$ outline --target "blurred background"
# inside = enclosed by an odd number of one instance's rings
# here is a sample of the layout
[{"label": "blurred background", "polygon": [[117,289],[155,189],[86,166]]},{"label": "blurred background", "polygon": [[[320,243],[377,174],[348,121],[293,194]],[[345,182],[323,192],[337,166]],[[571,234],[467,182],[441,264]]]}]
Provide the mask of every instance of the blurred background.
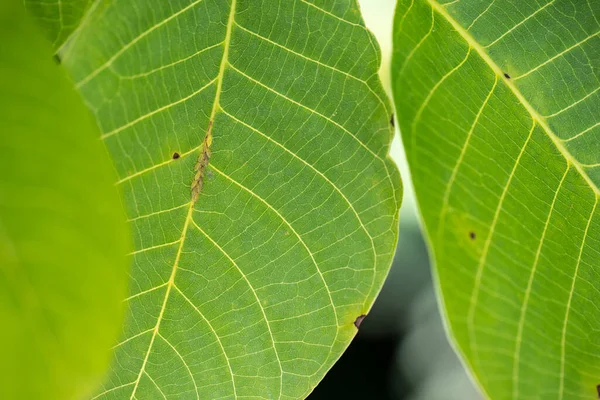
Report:
[{"label": "blurred background", "polygon": [[[481,400],[481,396],[473,385],[446,337],[443,323],[436,300],[426,245],[420,230],[420,223],[409,173],[398,131],[390,152],[400,169],[404,185],[404,198],[401,210],[399,242],[391,271],[383,289],[370,313],[361,326],[359,333],[347,351],[310,396],[309,400],[342,399],[397,400]],[[386,90],[390,90],[389,68],[391,59],[393,14],[396,0],[359,0],[366,24],[376,36],[381,48],[383,61],[381,75]]]}]

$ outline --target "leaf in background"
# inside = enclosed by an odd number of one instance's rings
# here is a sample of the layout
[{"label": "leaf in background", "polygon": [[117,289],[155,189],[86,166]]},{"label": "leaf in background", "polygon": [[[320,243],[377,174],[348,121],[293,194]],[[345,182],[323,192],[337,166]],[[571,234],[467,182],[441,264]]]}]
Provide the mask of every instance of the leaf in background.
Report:
[{"label": "leaf in background", "polygon": [[559,0],[539,1],[451,1],[444,5],[430,0],[400,1],[395,22],[395,47],[393,74],[396,103],[415,188],[433,252],[445,310],[453,336],[484,390],[494,399],[589,399],[597,397],[597,386],[600,382],[600,287],[598,283],[600,259],[600,209],[597,205],[600,179],[600,2]]},{"label": "leaf in background", "polygon": [[100,123],[103,139],[116,164],[135,238],[135,253],[128,318],[112,371],[98,398],[302,398],[310,392],[345,349],[356,332],[355,320],[368,312],[388,272],[396,244],[401,187],[396,167],[387,156],[392,136],[389,107],[377,75],[380,58],[374,39],[364,26],[356,2],[260,1],[253,0],[141,1],[118,0],[92,14],[65,54],[64,63]]},{"label": "leaf in background", "polygon": [[[58,49],[68,38],[75,30],[83,19],[85,13],[94,0],[23,0],[27,9],[35,18],[48,38],[52,43],[54,50]],[[105,0],[100,0],[95,3],[99,3]]]},{"label": "leaf in background", "polygon": [[0,148],[0,322],[0,399],[77,399],[93,390],[109,363],[110,348],[115,342],[122,323],[124,298],[126,293],[129,239],[125,218],[114,183],[114,173],[108,156],[97,138],[97,129],[92,118],[64,72],[53,63],[51,47],[41,35],[18,1],[3,1],[0,6],[0,110],[1,131]]}]

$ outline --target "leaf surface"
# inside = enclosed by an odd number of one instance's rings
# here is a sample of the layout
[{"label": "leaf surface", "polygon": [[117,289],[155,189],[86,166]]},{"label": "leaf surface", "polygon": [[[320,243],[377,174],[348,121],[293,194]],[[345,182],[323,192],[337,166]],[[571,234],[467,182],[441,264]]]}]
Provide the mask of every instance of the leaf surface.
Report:
[{"label": "leaf surface", "polygon": [[396,105],[416,191],[433,254],[445,312],[456,343],[486,393],[493,399],[595,399],[600,375],[598,266],[600,262],[600,210],[597,206],[600,180],[600,3],[596,1],[557,0],[524,2],[509,0],[463,1],[403,0],[397,5],[393,75]]},{"label": "leaf surface", "polygon": [[0,3],[0,122],[1,126],[0,151],[0,322],[0,399],[74,399],[90,393],[98,383],[109,363],[110,349],[116,342],[123,318],[123,298],[126,294],[129,235],[125,217],[114,182],[115,174],[105,150],[97,139],[98,131],[91,116],[63,70],[52,61],[52,49],[28,17],[20,2],[11,0]]},{"label": "leaf surface", "polygon": [[189,1],[115,1],[93,13],[65,53],[64,63],[100,123],[103,139],[116,164],[135,238],[129,314],[113,368],[97,398],[275,398],[305,398],[342,353],[356,332],[355,321],[370,309],[390,266],[396,242],[401,187],[397,168],[387,157],[392,135],[389,107],[377,76],[380,58],[374,39],[364,26],[356,2],[223,0]]},{"label": "leaf surface", "polygon": [[[82,21],[86,12],[93,2],[93,0],[23,0],[27,10],[33,15],[47,37],[52,43],[54,50],[56,50],[66,42],[69,37],[77,28]],[[105,0],[95,1],[95,5],[101,5]]]}]

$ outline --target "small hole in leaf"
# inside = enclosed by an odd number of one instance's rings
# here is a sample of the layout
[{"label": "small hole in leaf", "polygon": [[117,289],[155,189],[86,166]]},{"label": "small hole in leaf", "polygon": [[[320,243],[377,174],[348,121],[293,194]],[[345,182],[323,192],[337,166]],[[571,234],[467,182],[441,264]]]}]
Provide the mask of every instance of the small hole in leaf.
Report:
[{"label": "small hole in leaf", "polygon": [[176,152],[174,152],[172,156],[172,159],[178,159],[180,158],[180,154]]},{"label": "small hole in leaf", "polygon": [[360,326],[365,318],[366,318],[366,315],[363,314],[356,318],[356,320],[354,322],[355,327],[358,329],[360,328]]},{"label": "small hole in leaf", "polygon": [[471,240],[475,240],[476,238],[476,233],[472,231],[469,234],[469,236]]},{"label": "small hole in leaf", "polygon": [[510,75],[508,73],[504,73],[504,77],[507,79],[511,79]]}]

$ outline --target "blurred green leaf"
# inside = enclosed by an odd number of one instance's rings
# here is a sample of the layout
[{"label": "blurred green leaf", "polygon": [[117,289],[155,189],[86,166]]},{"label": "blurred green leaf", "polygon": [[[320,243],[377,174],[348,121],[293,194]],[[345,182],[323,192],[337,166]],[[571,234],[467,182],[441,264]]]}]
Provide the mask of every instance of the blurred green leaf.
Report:
[{"label": "blurred green leaf", "polygon": [[354,321],[369,310],[387,275],[396,245],[401,188],[398,171],[387,155],[392,137],[391,111],[378,78],[380,56],[375,41],[365,28],[355,1],[345,2],[268,0],[139,1],[114,1],[91,15],[65,54],[64,63],[100,123],[103,140],[114,158],[136,240],[129,314],[113,369],[98,398],[305,398],[341,354],[357,331]]},{"label": "blurred green leaf", "polygon": [[97,135],[94,122],[66,75],[53,61],[51,47],[41,35],[18,1],[3,1],[0,6],[0,119],[2,134],[0,141],[0,322],[0,399],[77,399],[92,390],[108,365],[110,352],[122,322],[122,301],[126,294],[128,237],[124,215],[114,183],[114,171]]},{"label": "blurred green leaf", "polygon": [[571,0],[521,2],[516,0],[450,1],[444,4],[431,0],[404,0],[399,2],[395,22],[393,74],[396,105],[416,192],[433,252],[445,310],[455,341],[487,394],[493,399],[595,399],[600,378],[600,332],[598,268],[600,264],[600,210],[597,206],[600,180],[600,2]]}]

